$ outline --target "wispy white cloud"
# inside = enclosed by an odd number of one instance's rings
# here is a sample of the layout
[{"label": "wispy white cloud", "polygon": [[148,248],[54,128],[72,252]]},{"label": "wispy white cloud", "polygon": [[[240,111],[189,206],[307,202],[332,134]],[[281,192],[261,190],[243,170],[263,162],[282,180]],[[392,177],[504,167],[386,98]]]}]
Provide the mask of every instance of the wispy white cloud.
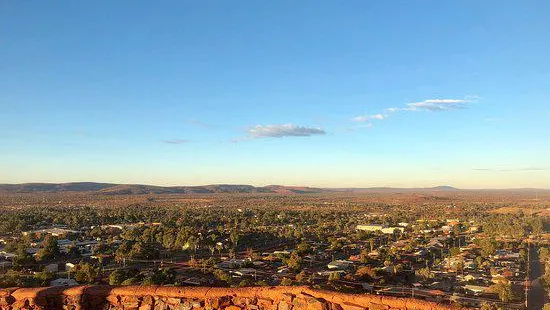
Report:
[{"label": "wispy white cloud", "polygon": [[297,137],[302,137],[316,135],[323,135],[327,133],[321,128],[308,127],[300,126],[292,124],[277,124],[275,125],[257,125],[252,127],[247,130],[248,136],[252,138],[268,138]]},{"label": "wispy white cloud", "polygon": [[190,142],[189,140],[185,139],[171,139],[167,140],[163,140],[162,142],[168,144],[184,144]]},{"label": "wispy white cloud", "polygon": [[372,115],[363,115],[354,117],[352,120],[358,122],[365,122],[373,120],[382,120],[388,117],[388,115],[386,114],[374,114]]},{"label": "wispy white cloud", "polygon": [[400,108],[396,107],[392,107],[384,109],[384,113],[365,115],[360,115],[352,118],[352,121],[363,123],[367,122],[371,125],[373,120],[382,120],[388,118],[390,114],[396,113],[402,111],[443,111],[467,108],[469,104],[478,100],[479,96],[466,96],[462,99],[429,99],[418,102],[410,102],[405,105],[405,107]]},{"label": "wispy white cloud", "polygon": [[473,101],[470,99],[429,99],[424,101],[407,103],[407,107],[402,110],[411,111],[423,110],[434,111],[442,111],[467,108],[468,103],[470,103]]}]

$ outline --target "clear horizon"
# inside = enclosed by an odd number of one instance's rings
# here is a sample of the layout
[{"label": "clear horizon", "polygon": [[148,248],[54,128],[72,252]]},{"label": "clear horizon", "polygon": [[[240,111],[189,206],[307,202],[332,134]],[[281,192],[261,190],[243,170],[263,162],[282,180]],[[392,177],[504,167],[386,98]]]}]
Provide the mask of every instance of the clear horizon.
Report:
[{"label": "clear horizon", "polygon": [[448,185],[465,189],[550,188],[550,41],[546,30],[550,28],[550,3],[546,1],[502,1],[497,4],[470,0],[458,2],[425,1],[421,3],[391,2],[282,1],[267,3],[248,1],[210,4],[187,1],[170,1],[155,5],[142,1],[101,1],[86,3],[63,1],[52,3],[5,1],[0,6],[0,160],[0,183],[92,181],[125,184],[153,184],[163,186],[219,184],[281,185],[335,188],[401,187],[406,188]]}]

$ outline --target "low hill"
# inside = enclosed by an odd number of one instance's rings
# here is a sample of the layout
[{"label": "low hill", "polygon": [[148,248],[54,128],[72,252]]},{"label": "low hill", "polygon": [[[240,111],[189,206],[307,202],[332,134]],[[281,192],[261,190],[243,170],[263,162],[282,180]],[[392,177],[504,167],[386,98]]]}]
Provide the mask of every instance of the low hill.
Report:
[{"label": "low hill", "polygon": [[261,187],[257,187],[249,185],[219,184],[199,186],[161,186],[134,184],[121,184],[105,183],[83,182],[74,182],[70,183],[34,183],[12,184],[0,184],[0,194],[5,193],[48,193],[81,192],[102,194],[109,195],[133,195],[156,194],[207,194],[230,193],[268,193],[285,195],[300,194],[333,193],[432,193],[437,192],[441,193],[446,192],[450,193],[469,192],[503,192],[512,193],[539,192],[540,194],[550,192],[549,190],[539,189],[506,189],[498,190],[494,189],[478,190],[467,190],[459,189],[449,186],[441,186],[425,188],[399,188],[383,187],[361,188],[320,188],[293,186],[270,185]]},{"label": "low hill", "polygon": [[73,182],[71,183],[34,183],[12,184],[0,184],[0,193],[4,192],[21,193],[44,192],[86,192],[99,191],[111,187],[116,186],[116,184],[105,183],[83,182]]},{"label": "low hill", "polygon": [[324,190],[304,187],[294,187],[276,186],[256,187],[249,185],[240,185],[222,184],[198,186],[160,186],[133,184],[118,184],[104,183],[82,182],[76,182],[74,183],[35,183],[13,184],[0,184],[0,193],[49,193],[72,192],[87,192],[110,195],[131,195],[154,194],[206,194],[229,193],[264,193],[295,194],[322,192]]}]

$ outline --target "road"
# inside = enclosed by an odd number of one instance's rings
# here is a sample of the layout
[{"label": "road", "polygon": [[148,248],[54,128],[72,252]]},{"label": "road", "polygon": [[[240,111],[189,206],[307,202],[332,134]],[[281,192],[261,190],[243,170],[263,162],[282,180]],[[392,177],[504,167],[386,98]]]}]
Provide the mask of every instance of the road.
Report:
[{"label": "road", "polygon": [[543,308],[545,297],[544,288],[542,285],[541,278],[543,271],[542,264],[539,260],[538,247],[531,245],[530,250],[530,260],[529,265],[530,273],[529,271],[530,278],[529,278],[531,285],[528,295],[528,310],[539,310]]}]

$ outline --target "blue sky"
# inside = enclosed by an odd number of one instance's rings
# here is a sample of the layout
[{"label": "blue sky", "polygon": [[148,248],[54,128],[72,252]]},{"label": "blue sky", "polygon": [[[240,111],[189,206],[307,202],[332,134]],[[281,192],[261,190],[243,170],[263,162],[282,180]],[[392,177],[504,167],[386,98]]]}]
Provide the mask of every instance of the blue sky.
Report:
[{"label": "blue sky", "polygon": [[261,185],[272,184],[344,187],[394,186],[419,187],[447,184],[465,188],[550,187],[550,1],[308,1],[116,1],[1,1],[0,13],[0,183],[87,181],[173,185],[229,183]]}]

